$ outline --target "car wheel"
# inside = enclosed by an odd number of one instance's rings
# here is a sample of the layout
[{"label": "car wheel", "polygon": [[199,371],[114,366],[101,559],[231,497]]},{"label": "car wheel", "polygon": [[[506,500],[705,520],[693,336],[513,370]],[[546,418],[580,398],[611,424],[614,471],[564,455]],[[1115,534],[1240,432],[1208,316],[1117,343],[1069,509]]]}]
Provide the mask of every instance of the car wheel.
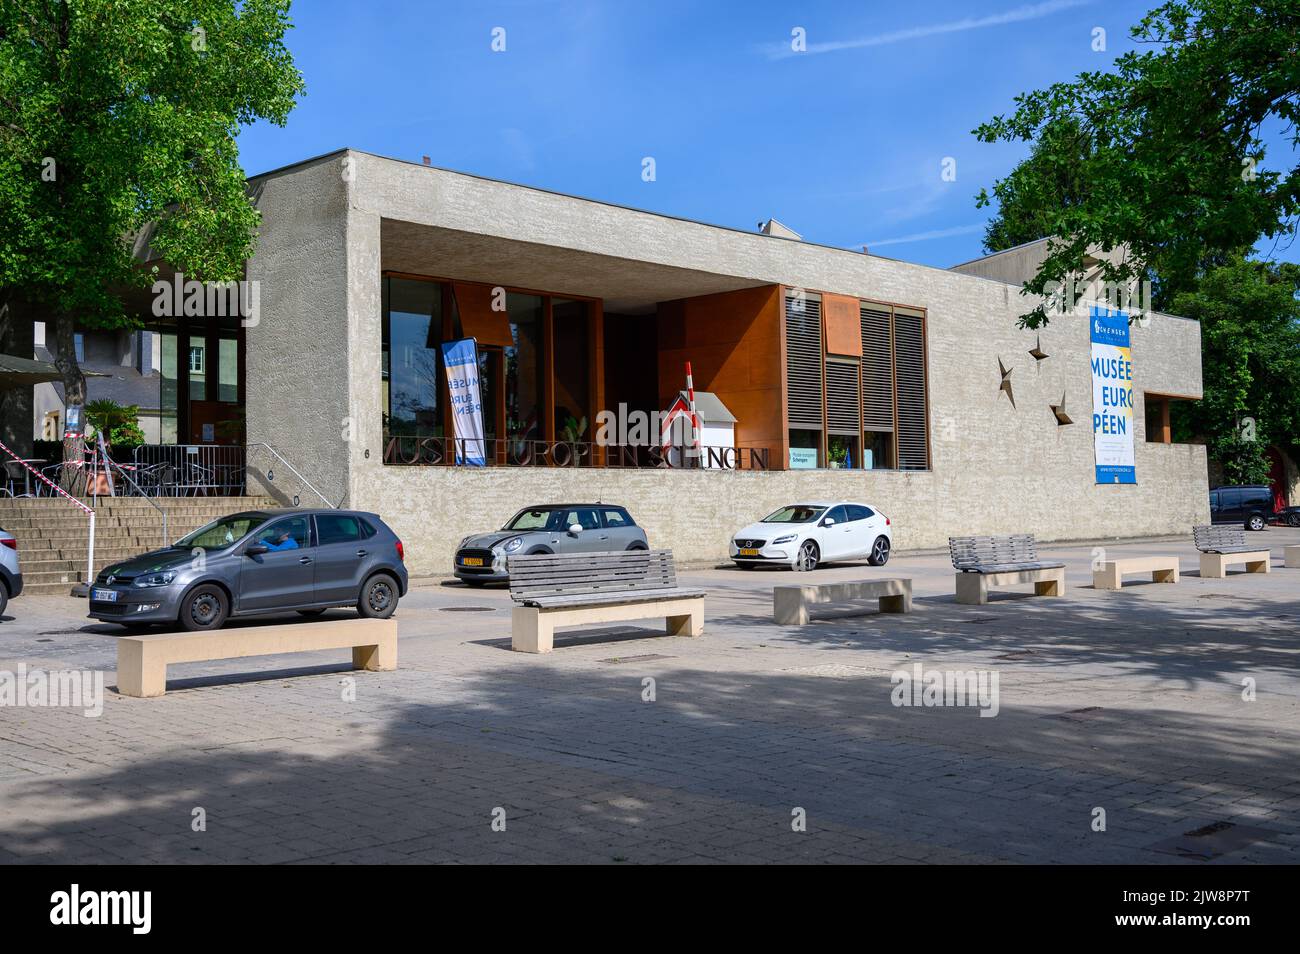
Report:
[{"label": "car wheel", "polygon": [[4,583],[0,582],[0,615],[3,615],[6,608],[9,597],[7,587]]},{"label": "car wheel", "polygon": [[1253,531],[1260,531],[1265,530],[1266,522],[1263,516],[1259,514],[1253,514],[1246,520],[1246,528]]},{"label": "car wheel", "polygon": [[228,602],[224,591],[212,584],[203,584],[194,589],[184,598],[179,616],[180,626],[189,631],[204,631],[221,629],[228,616]]},{"label": "car wheel", "polygon": [[366,618],[386,619],[390,617],[396,609],[398,599],[396,582],[391,577],[381,573],[371,577],[363,585],[357,607],[359,614]]},{"label": "car wheel", "polygon": [[877,537],[872,547],[868,561],[871,566],[883,566],[888,562],[890,555],[891,547],[889,539],[882,535]]},{"label": "car wheel", "polygon": [[646,545],[639,543],[631,543],[626,548],[627,551],[646,551],[649,549]]},{"label": "car wheel", "polygon": [[1288,516],[1288,524],[1292,527],[1300,527],[1300,513],[1293,513]]},{"label": "car wheel", "polygon": [[314,609],[308,609],[298,610],[297,613],[301,616],[308,618],[318,617],[326,611],[325,608],[316,608]]},{"label": "car wheel", "polygon": [[793,568],[797,571],[813,571],[818,565],[820,557],[818,545],[813,540],[808,540],[801,545],[794,561]]}]

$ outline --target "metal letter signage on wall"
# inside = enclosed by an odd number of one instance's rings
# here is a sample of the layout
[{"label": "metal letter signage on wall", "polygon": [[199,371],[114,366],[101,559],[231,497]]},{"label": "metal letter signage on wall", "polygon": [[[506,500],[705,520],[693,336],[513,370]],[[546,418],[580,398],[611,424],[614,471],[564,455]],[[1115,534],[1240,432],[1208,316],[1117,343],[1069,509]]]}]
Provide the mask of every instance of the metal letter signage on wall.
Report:
[{"label": "metal letter signage on wall", "polygon": [[1093,419],[1095,462],[1095,479],[1097,484],[1135,484],[1132,367],[1129,321],[1126,313],[1102,308],[1092,308],[1090,318],[1091,361],[1093,388]]},{"label": "metal letter signage on wall", "polygon": [[482,467],[486,465],[483,421],[477,348],[474,337],[441,344],[441,348],[448,381],[454,429],[456,463]]}]

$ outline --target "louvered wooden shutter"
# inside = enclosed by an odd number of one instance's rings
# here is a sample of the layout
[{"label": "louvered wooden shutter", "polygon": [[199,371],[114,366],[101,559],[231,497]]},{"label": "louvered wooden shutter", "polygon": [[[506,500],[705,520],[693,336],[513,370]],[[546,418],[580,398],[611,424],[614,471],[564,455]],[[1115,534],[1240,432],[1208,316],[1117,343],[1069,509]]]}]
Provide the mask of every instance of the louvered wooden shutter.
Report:
[{"label": "louvered wooden shutter", "polygon": [[896,311],[894,321],[898,411],[897,451],[899,468],[908,470],[927,469],[929,465],[926,406],[924,318],[920,316]]},{"label": "louvered wooden shutter", "polygon": [[823,357],[821,302],[819,296],[806,294],[801,298],[788,294],[785,299],[789,427],[794,428],[820,429],[823,425]]},{"label": "louvered wooden shutter", "polygon": [[861,311],[863,348],[862,367],[863,424],[865,431],[892,432],[894,428],[894,394],[893,339],[890,310],[862,304]]},{"label": "louvered wooden shutter", "polygon": [[860,432],[860,400],[859,367],[857,361],[837,360],[828,357],[826,364],[826,392],[827,424],[829,432],[845,432],[856,435]]}]

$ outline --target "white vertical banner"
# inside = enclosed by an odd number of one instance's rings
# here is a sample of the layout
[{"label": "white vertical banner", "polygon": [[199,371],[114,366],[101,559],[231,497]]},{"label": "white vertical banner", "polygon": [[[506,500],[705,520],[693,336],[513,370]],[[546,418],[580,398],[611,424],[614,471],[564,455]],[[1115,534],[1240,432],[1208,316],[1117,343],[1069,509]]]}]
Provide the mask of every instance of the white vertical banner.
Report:
[{"label": "white vertical banner", "polygon": [[448,381],[454,431],[456,463],[482,467],[486,465],[483,413],[480,388],[477,346],[474,337],[441,344],[441,348]]},{"label": "white vertical banner", "polygon": [[1129,321],[1126,313],[1093,307],[1090,318],[1091,361],[1093,385],[1093,420],[1095,463],[1095,483],[1100,484],[1136,484],[1134,449],[1134,405],[1132,380],[1133,372]]}]

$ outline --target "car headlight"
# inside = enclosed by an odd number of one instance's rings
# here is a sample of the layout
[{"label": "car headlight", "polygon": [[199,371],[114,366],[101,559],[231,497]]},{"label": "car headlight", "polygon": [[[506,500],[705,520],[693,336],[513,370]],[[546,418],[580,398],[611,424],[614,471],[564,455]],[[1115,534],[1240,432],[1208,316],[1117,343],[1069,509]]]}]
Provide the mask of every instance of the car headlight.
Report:
[{"label": "car headlight", "polygon": [[772,544],[777,545],[791,542],[795,540],[798,534],[788,534],[772,540]]},{"label": "car headlight", "polygon": [[471,536],[467,536],[462,538],[458,545],[457,549],[462,549],[471,538]]},{"label": "car headlight", "polygon": [[134,585],[138,587],[150,587],[168,585],[172,583],[175,578],[175,574],[172,570],[160,573],[152,574],[138,578]]},{"label": "car headlight", "polygon": [[504,545],[503,549],[508,553],[512,553],[520,549],[523,543],[522,537],[516,537],[507,541]]}]

